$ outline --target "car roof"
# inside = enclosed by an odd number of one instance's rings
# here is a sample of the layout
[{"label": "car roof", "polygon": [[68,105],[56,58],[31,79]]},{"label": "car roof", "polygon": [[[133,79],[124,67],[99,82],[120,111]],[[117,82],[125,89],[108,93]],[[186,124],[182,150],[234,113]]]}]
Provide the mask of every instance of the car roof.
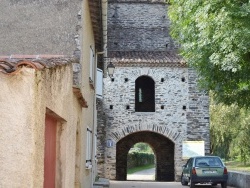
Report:
[{"label": "car roof", "polygon": [[218,156],[196,156],[194,157],[190,157],[194,159],[197,158],[221,158]]}]

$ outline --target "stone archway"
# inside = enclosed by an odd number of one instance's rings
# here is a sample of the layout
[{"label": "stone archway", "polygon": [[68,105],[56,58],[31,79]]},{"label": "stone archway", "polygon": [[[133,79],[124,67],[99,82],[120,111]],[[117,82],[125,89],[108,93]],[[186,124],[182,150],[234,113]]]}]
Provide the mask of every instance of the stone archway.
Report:
[{"label": "stone archway", "polygon": [[156,162],[156,181],[174,181],[175,177],[174,156],[174,148],[175,146],[173,142],[169,139],[161,134],[149,131],[140,131],[142,132],[138,132],[130,134],[120,140],[116,145],[116,180],[126,180],[127,174],[127,155],[130,148],[135,144],[139,142],[144,142],[150,145],[154,151],[155,152]]}]

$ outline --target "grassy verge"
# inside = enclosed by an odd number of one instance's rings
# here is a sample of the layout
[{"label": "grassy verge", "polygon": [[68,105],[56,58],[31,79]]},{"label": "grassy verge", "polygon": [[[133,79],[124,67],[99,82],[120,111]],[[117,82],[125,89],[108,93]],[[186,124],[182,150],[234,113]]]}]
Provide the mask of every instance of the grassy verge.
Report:
[{"label": "grassy verge", "polygon": [[131,174],[139,171],[150,169],[155,167],[155,165],[153,164],[149,165],[148,165],[137,167],[132,168],[127,170],[127,174]]},{"label": "grassy verge", "polygon": [[245,166],[244,163],[239,162],[235,161],[228,161],[224,163],[226,164],[224,165],[226,165],[228,170],[236,171],[249,172],[250,174],[250,163],[247,163]]}]

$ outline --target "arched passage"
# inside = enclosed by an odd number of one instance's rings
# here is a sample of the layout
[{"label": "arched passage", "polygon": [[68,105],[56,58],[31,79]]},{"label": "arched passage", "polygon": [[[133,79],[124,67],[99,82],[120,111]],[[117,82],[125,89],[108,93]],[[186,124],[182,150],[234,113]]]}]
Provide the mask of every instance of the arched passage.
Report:
[{"label": "arched passage", "polygon": [[[156,163],[155,155],[153,150],[149,144],[143,142],[139,142],[132,146],[132,147],[129,151],[127,157],[127,180],[133,180],[140,181],[144,180],[153,181],[155,180],[155,168],[152,168],[156,165],[155,161]],[[135,168],[139,168],[137,167],[143,167],[143,170],[147,170],[147,173],[145,174],[141,173],[133,174],[129,173],[129,171],[132,172]]]},{"label": "arched passage", "polygon": [[121,139],[116,145],[116,180],[126,180],[127,174],[127,156],[128,152],[130,149],[135,143],[142,142],[148,143],[152,148],[154,151],[156,158],[156,181],[174,181],[175,176],[174,169],[174,143],[170,140],[164,136],[158,133],[147,131],[143,131],[139,132],[133,133]]}]

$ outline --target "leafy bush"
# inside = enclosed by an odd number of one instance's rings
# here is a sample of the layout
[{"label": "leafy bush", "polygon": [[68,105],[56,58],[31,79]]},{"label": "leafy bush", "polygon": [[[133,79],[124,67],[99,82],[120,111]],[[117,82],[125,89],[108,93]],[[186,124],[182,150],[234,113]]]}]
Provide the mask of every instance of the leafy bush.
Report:
[{"label": "leafy bush", "polygon": [[135,152],[131,152],[133,153],[128,153],[128,159],[127,157],[128,164],[127,162],[127,167],[130,168],[141,166],[152,164],[154,164],[154,159],[155,161],[154,154],[149,153]]}]

